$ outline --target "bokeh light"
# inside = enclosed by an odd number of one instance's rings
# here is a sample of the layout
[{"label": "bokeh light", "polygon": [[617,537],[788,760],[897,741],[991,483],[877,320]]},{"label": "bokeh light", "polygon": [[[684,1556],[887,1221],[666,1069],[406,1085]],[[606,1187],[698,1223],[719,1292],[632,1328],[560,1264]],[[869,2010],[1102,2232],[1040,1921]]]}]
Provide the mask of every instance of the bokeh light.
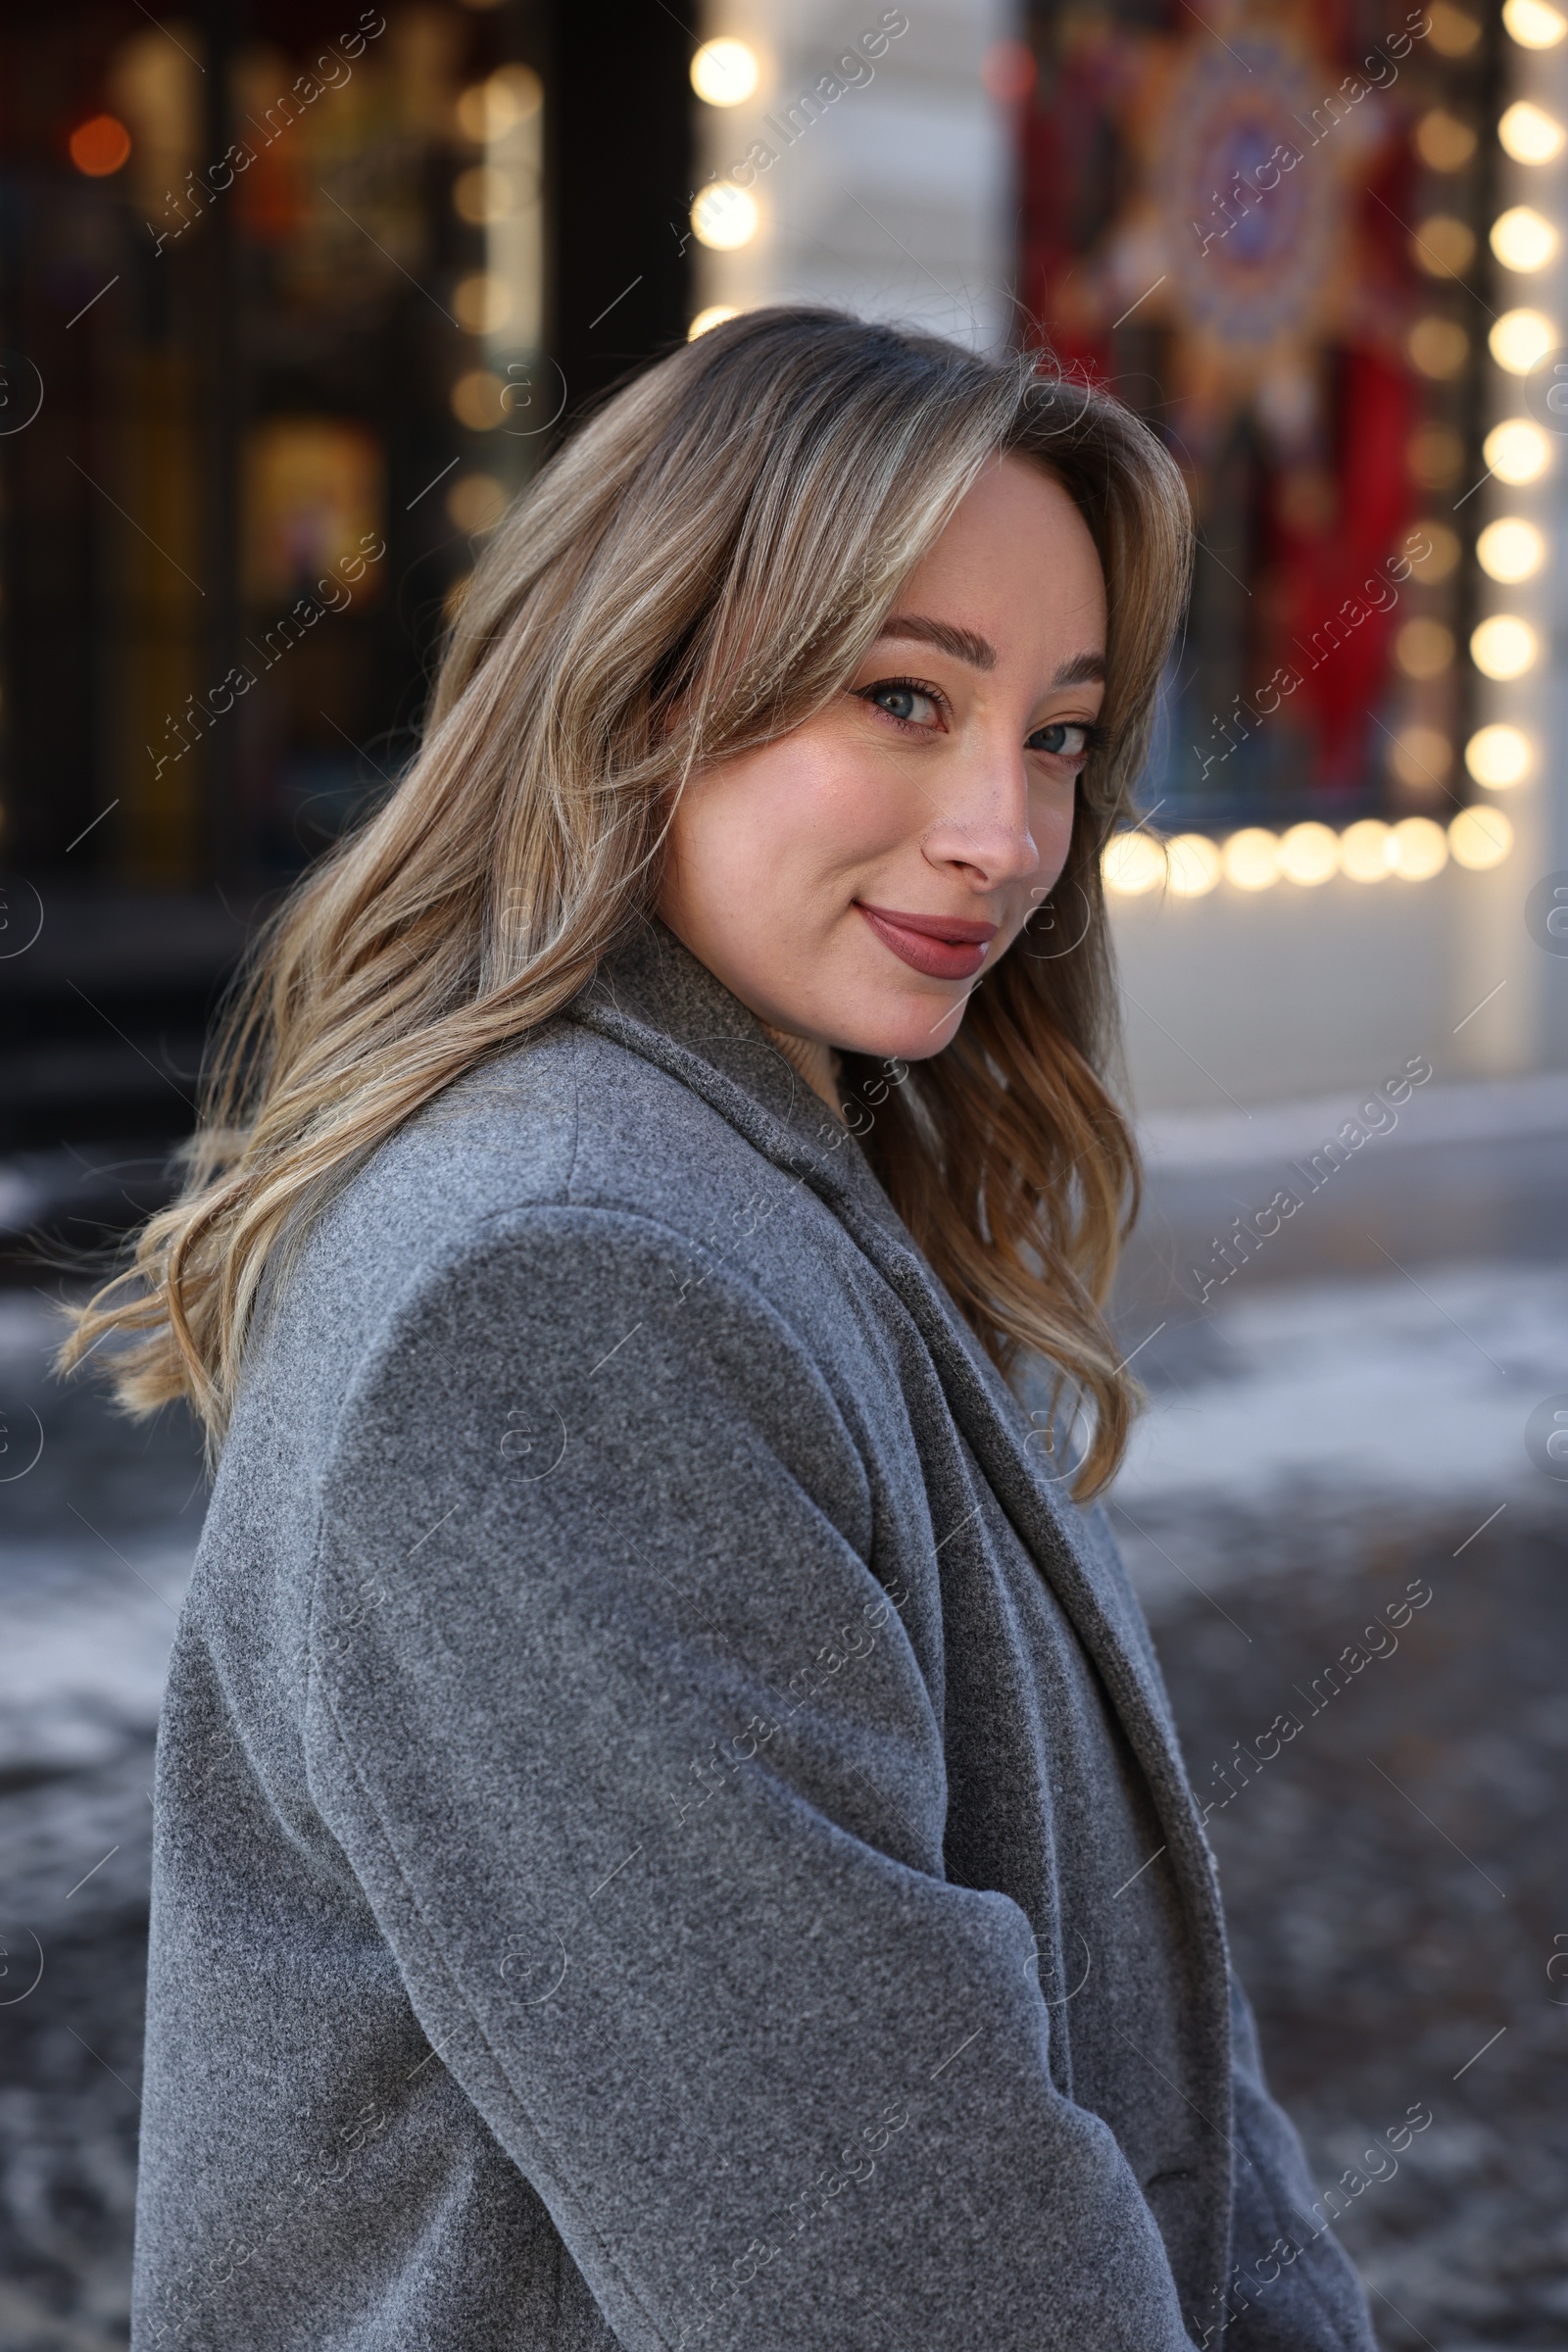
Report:
[{"label": "bokeh light", "polygon": [[741,104],[755,93],[760,80],[760,64],[756,52],[743,40],[721,36],[704,42],[695,53],[690,70],[691,86],[705,103],[722,108]]},{"label": "bokeh light", "polygon": [[1373,883],[1385,879],[1392,870],[1391,854],[1392,828],[1380,819],[1366,818],[1350,825],[1341,837],[1340,854],[1341,868],[1348,877],[1359,883]]},{"label": "bokeh light", "polygon": [[1446,864],[1450,851],[1445,827],[1428,816],[1412,815],[1401,820],[1393,827],[1386,853],[1393,872],[1400,878],[1415,881],[1431,878]]},{"label": "bokeh light", "polygon": [[1163,850],[1144,829],[1114,833],[1106,845],[1102,861],[1102,875],[1107,888],[1120,895],[1143,895],[1153,888],[1165,878],[1166,862]]},{"label": "bokeh light", "polygon": [[1435,380],[1445,380],[1461,372],[1469,354],[1470,342],[1466,330],[1455,321],[1434,315],[1417,319],[1406,338],[1406,349],[1411,362],[1420,372]]},{"label": "bokeh light", "polygon": [[1172,838],[1166,846],[1169,890],[1176,896],[1192,898],[1206,895],[1219,882],[1223,861],[1217,845],[1206,835],[1187,833]]},{"label": "bokeh light", "polygon": [[1496,319],[1489,333],[1489,347],[1494,360],[1508,372],[1523,375],[1558,344],[1558,331],[1553,322],[1541,311],[1521,308],[1508,311]]},{"label": "bokeh light", "polygon": [[1425,12],[1427,36],[1433,49],[1444,58],[1459,58],[1469,55],[1481,38],[1481,25],[1474,16],[1451,4],[1451,0],[1433,0]]},{"label": "bokeh light", "polygon": [[1545,560],[1546,544],[1543,533],[1531,522],[1521,517],[1507,516],[1497,518],[1481,531],[1476,544],[1476,556],[1483,569],[1494,580],[1510,585],[1538,574]]},{"label": "bokeh light", "polygon": [[1475,781],[1491,789],[1509,789],[1521,782],[1530,771],[1533,759],[1529,739],[1518,727],[1502,722],[1495,722],[1483,727],[1470,737],[1465,749],[1465,764]]},{"label": "bokeh light", "polygon": [[131,153],[131,140],[125,125],[114,116],[105,113],[94,116],[77,126],[70,135],[69,151],[74,167],[86,176],[105,177],[120,170]]},{"label": "bokeh light", "polygon": [[1505,211],[1493,224],[1490,241],[1496,258],[1506,268],[1518,273],[1530,273],[1543,269],[1555,255],[1559,241],[1557,231],[1547,220],[1532,206],[1520,205]]},{"label": "bokeh light", "polygon": [[694,317],[688,328],[687,340],[692,341],[740,314],[735,305],[715,304],[705,308]]},{"label": "bokeh light", "polygon": [[509,504],[509,496],[505,485],[493,475],[480,471],[460,475],[447,492],[445,504],[448,516],[458,529],[468,535],[476,535],[490,530],[499,522]]},{"label": "bokeh light", "polygon": [[1513,39],[1522,46],[1533,49],[1546,49],[1559,44],[1568,28],[1568,18],[1544,0],[1505,0],[1502,16],[1505,28]]},{"label": "bokeh light", "polygon": [[1562,124],[1541,108],[1526,100],[1519,100],[1506,109],[1498,123],[1498,138],[1505,152],[1517,163],[1534,167],[1549,163],[1561,153],[1565,143],[1565,134]]},{"label": "bokeh light", "polygon": [[1421,519],[1416,528],[1428,544],[1428,552],[1422,556],[1411,556],[1409,560],[1412,575],[1424,584],[1435,584],[1446,579],[1458,564],[1462,551],[1457,533],[1446,524],[1429,516]]},{"label": "bokeh light", "polygon": [[1471,658],[1483,674],[1496,681],[1508,681],[1525,674],[1534,664],[1540,649],[1536,631],[1520,616],[1505,613],[1491,616],[1480,623],[1472,633],[1470,643]]},{"label": "bokeh light", "polygon": [[1271,830],[1261,827],[1247,827],[1230,836],[1224,844],[1222,858],[1225,878],[1241,889],[1254,892],[1268,888],[1276,882],[1280,873],[1280,840]]},{"label": "bokeh light", "polygon": [[1458,171],[1470,162],[1477,144],[1476,134],[1470,125],[1439,107],[1422,116],[1413,134],[1417,153],[1430,170],[1445,172]]},{"label": "bokeh light", "polygon": [[503,378],[493,370],[480,368],[466,372],[454,385],[450,397],[452,410],[459,422],[471,431],[489,431],[503,423],[503,395],[508,388]]},{"label": "bokeh light", "polygon": [[453,185],[453,203],[459,217],[471,224],[484,225],[506,218],[515,205],[516,191],[513,175],[502,169],[480,165],[465,171]]},{"label": "bokeh light", "polygon": [[543,103],[543,84],[534,70],[519,63],[502,66],[483,82],[466,88],[457,100],[456,112],[459,128],[474,144],[501,138],[517,123],[531,117]]},{"label": "bokeh light", "polygon": [[1442,622],[1428,615],[1418,615],[1405,622],[1398,631],[1395,643],[1395,659],[1405,675],[1417,680],[1427,680],[1440,675],[1451,665],[1456,651],[1452,632]]},{"label": "bokeh light", "polygon": [[993,44],[983,55],[980,67],[981,80],[989,95],[1000,104],[1016,105],[1030,97],[1038,77],[1038,66],[1032,48],[1018,39],[1004,39]]},{"label": "bokeh light", "polygon": [[505,281],[497,275],[481,272],[462,278],[454,290],[453,302],[454,314],[466,331],[476,334],[493,334],[506,324],[513,308],[511,293]]},{"label": "bokeh light", "polygon": [[1489,805],[1479,805],[1460,811],[1448,826],[1449,853],[1458,864],[1472,870],[1486,870],[1497,865],[1507,858],[1513,843],[1512,827],[1503,811]]},{"label": "bokeh light", "polygon": [[1453,751],[1449,737],[1432,725],[1416,722],[1400,728],[1389,742],[1387,756],[1389,767],[1398,781],[1409,788],[1441,787],[1452,764]]},{"label": "bokeh light", "polygon": [[692,226],[700,242],[710,249],[721,251],[736,250],[749,243],[756,233],[759,220],[758,207],[752,195],[730,180],[710,183],[700,192],[691,210]]},{"label": "bokeh light", "polygon": [[1333,829],[1320,822],[1308,820],[1292,826],[1284,834],[1279,849],[1279,867],[1286,878],[1300,886],[1313,887],[1325,883],[1337,872],[1339,864],[1339,840]]},{"label": "bokeh light", "polygon": [[1547,437],[1542,429],[1528,419],[1512,418],[1499,423],[1489,432],[1483,444],[1483,457],[1489,470],[1509,486],[1524,486],[1536,481],[1546,471],[1550,462],[1550,447]]},{"label": "bokeh light", "polygon": [[1467,223],[1453,215],[1435,215],[1423,220],[1411,238],[1411,257],[1419,269],[1429,275],[1441,278],[1457,278],[1469,268],[1476,251],[1476,236]]}]

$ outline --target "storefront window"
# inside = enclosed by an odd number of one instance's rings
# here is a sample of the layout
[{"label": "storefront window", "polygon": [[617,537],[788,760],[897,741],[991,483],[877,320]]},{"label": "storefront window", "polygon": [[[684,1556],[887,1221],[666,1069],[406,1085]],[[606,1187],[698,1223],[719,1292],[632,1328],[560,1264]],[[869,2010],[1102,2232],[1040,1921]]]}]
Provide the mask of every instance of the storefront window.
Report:
[{"label": "storefront window", "polygon": [[1036,87],[1022,112],[1026,204],[1021,297],[1062,363],[1108,383],[1159,431],[1189,476],[1200,544],[1187,630],[1167,682],[1149,797],[1162,833],[1450,817],[1474,793],[1462,757],[1473,714],[1468,644],[1476,616],[1471,546],[1487,466],[1481,398],[1489,329],[1524,354],[1532,319],[1520,311],[1499,328],[1487,237],[1495,27],[1445,1],[1404,13],[1354,6],[1193,9],[1124,0],[1118,5],[1039,9],[1033,32]]}]

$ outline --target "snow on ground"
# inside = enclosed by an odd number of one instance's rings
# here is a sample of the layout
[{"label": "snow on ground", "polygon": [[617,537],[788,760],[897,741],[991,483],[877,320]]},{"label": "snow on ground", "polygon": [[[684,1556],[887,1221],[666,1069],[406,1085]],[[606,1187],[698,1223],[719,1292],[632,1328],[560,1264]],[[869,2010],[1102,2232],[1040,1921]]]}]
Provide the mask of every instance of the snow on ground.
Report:
[{"label": "snow on ground", "polygon": [[1430,1265],[1378,1280],[1339,1280],[1220,1297],[1199,1365],[1185,1376],[1179,1364],[1137,1430],[1117,1488],[1118,1499],[1168,1506],[1223,1494],[1239,1503],[1265,1503],[1275,1493],[1319,1490],[1338,1497],[1411,1497],[1441,1505],[1545,1494],[1550,1488],[1525,1452],[1525,1422],[1543,1397],[1568,1386],[1568,1265]]},{"label": "snow on ground", "polygon": [[0,1590],[5,1592],[6,1640],[0,1650],[0,1774],[26,1764],[60,1771],[94,1765],[120,1750],[125,1733],[147,1731],[157,1722],[178,1601],[189,1567],[188,1546],[131,1539],[118,1554],[30,1544],[0,1544]]},{"label": "snow on ground", "polygon": [[1158,1337],[1139,1359],[1152,1395],[1108,1501],[1120,1543],[1146,1606],[1155,1618],[1196,1587],[1210,1594],[1301,1566],[1358,1559],[1380,1536],[1444,1525],[1458,1543],[1500,1511],[1511,1528],[1568,1524],[1568,1486],[1547,1478],[1526,1452],[1526,1423],[1544,1397],[1568,1392],[1568,1264],[1445,1264],[1364,1279],[1333,1279],[1222,1293],[1210,1317]]}]

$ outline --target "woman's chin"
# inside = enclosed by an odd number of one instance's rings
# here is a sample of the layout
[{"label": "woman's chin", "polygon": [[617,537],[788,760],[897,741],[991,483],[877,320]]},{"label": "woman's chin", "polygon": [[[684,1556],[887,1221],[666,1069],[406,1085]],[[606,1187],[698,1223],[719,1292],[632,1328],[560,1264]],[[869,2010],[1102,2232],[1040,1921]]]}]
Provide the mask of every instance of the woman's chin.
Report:
[{"label": "woman's chin", "polygon": [[967,991],[931,989],[927,991],[896,991],[890,1001],[867,1002],[862,1007],[841,1005],[833,1043],[839,1051],[876,1058],[895,1058],[910,1062],[926,1059],[941,1052],[960,1028]]}]

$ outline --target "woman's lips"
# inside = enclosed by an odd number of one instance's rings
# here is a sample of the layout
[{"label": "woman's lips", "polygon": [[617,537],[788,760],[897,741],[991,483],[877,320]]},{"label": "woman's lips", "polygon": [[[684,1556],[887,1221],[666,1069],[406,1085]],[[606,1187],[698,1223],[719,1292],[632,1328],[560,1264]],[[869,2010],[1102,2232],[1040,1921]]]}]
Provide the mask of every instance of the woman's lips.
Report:
[{"label": "woman's lips", "polygon": [[854,903],[884,945],[908,965],[925,975],[947,980],[961,980],[973,977],[984,965],[987,945],[996,935],[999,926],[993,923],[918,914],[877,907],[858,901]]}]

